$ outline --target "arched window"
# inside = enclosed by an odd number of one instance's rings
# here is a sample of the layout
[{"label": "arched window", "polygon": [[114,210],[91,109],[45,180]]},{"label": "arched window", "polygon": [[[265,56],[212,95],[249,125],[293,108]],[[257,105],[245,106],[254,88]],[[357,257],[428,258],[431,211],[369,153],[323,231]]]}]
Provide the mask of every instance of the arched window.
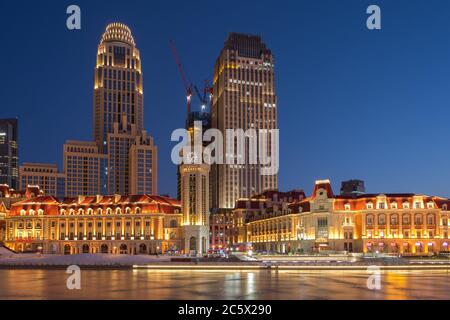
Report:
[{"label": "arched window", "polygon": [[84,215],[84,210],[83,209],[79,209],[78,211],[78,215]]},{"label": "arched window", "polygon": [[64,248],[64,254],[66,255],[70,255],[71,253],[71,246],[69,245],[65,245]]},{"label": "arched window", "polygon": [[396,214],[392,214],[390,218],[391,218],[390,223],[390,224],[395,226],[398,225],[398,215]]},{"label": "arched window", "polygon": [[147,253],[147,246],[144,244],[140,244],[139,249],[139,253],[143,254]]},{"label": "arched window", "polygon": [[44,211],[41,209],[38,210],[38,215],[40,216],[44,215]]},{"label": "arched window", "polygon": [[380,214],[378,217],[378,224],[381,225],[385,225],[386,223],[386,216],[384,214]]},{"label": "arched window", "polygon": [[408,214],[404,214],[402,217],[402,224],[405,225],[409,225],[411,223],[410,219],[410,215]]},{"label": "arched window", "polygon": [[415,224],[417,225],[421,225],[422,223],[422,215],[420,214],[416,214],[415,217]]},{"label": "arched window", "polygon": [[128,245],[122,244],[120,246],[120,254],[126,254],[128,253],[127,246]]},{"label": "arched window", "polygon": [[103,209],[99,208],[98,207],[97,212],[98,215],[102,215],[102,210]]},{"label": "arched window", "polygon": [[111,208],[107,208],[106,211],[106,215],[111,215],[112,213],[112,209]]},{"label": "arched window", "polygon": [[177,226],[177,221],[174,219],[170,221],[170,228],[176,228]]},{"label": "arched window", "polygon": [[434,225],[435,223],[435,218],[434,214],[429,214],[427,217],[427,224],[430,225]]},{"label": "arched window", "polygon": [[141,214],[141,208],[137,207],[135,210],[135,214]]},{"label": "arched window", "polygon": [[131,208],[127,207],[125,210],[125,211],[127,215],[132,213],[131,210]]},{"label": "arched window", "polygon": [[114,212],[118,215],[120,215],[122,212],[121,208],[116,208],[116,212]]},{"label": "arched window", "polygon": [[101,253],[103,254],[107,254],[109,253],[108,246],[109,245],[103,244],[101,246]]},{"label": "arched window", "polygon": [[372,226],[373,224],[373,215],[367,215],[366,220],[367,225]]},{"label": "arched window", "polygon": [[89,215],[93,215],[94,212],[93,209],[89,208],[87,212],[88,214]]},{"label": "arched window", "polygon": [[35,211],[32,209],[29,210],[29,215],[34,216],[35,215]]},{"label": "arched window", "polygon": [[26,211],[22,209],[20,212],[21,217],[22,216],[25,216],[26,215]]},{"label": "arched window", "polygon": [[72,209],[70,209],[69,214],[71,216],[75,215],[74,214],[74,210]]}]

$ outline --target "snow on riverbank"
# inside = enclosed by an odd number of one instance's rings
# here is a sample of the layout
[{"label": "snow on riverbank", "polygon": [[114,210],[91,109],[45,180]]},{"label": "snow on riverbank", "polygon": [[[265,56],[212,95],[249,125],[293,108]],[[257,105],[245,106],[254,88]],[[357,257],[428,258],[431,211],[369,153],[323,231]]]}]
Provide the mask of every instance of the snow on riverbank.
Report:
[{"label": "snow on riverbank", "polygon": [[21,254],[15,254],[3,248],[0,248],[0,266],[66,266],[70,265],[89,266],[123,266],[144,265],[150,263],[169,262],[171,257],[163,256],[137,255],[121,255],[99,254],[58,255]]}]

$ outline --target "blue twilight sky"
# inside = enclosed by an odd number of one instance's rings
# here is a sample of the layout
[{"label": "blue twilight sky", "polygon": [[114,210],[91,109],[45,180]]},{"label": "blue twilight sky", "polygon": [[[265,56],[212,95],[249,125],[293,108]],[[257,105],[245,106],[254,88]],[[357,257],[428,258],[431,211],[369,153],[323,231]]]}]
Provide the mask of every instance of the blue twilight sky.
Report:
[{"label": "blue twilight sky", "polygon": [[[170,160],[172,130],[183,126],[185,114],[184,89],[169,46],[169,39],[174,39],[187,73],[193,81],[202,84],[205,78],[211,79],[215,60],[229,32],[234,31],[261,35],[276,57],[276,84],[278,97],[281,146],[280,190],[303,188],[309,193],[315,179],[330,178],[337,193],[341,180],[352,178],[365,179],[368,192],[412,192],[450,196],[450,125],[450,2],[445,0],[389,0],[233,1],[39,1],[2,1],[0,5],[0,54],[1,66],[0,89],[0,117],[18,117],[20,121],[20,162],[62,162],[62,145],[66,139],[90,140],[92,136],[92,111],[93,77],[97,46],[107,24],[116,21],[128,24],[132,30],[143,60],[145,105],[145,127],[154,137],[159,149],[159,193],[176,195],[176,169]],[[66,7],[77,3],[82,9],[82,31],[70,31],[65,27]],[[380,5],[382,12],[382,31],[369,31],[366,27],[366,8],[371,4]]]}]

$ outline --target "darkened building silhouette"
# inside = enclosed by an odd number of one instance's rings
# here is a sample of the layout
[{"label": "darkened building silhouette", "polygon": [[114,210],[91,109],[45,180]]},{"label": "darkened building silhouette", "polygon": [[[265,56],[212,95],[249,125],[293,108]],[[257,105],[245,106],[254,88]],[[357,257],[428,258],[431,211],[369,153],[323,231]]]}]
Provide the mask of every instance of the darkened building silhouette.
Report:
[{"label": "darkened building silhouette", "polygon": [[365,188],[364,181],[360,180],[352,179],[354,180],[343,181],[341,184],[340,194],[343,195],[353,195],[364,194],[365,192]]},{"label": "darkened building silhouette", "polygon": [[18,150],[18,123],[17,119],[0,119],[0,184],[6,184],[12,188],[17,190],[19,186]]}]

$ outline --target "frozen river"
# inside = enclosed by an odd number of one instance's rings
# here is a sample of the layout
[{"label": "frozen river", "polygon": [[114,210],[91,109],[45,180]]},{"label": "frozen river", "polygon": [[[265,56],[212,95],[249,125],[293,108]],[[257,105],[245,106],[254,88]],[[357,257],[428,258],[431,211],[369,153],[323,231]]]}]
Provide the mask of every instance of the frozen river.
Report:
[{"label": "frozen river", "polygon": [[450,291],[450,274],[446,271],[401,271],[403,272],[391,271],[381,272],[381,290],[369,290],[366,285],[368,276],[365,272],[340,271],[271,271],[267,270],[255,271],[197,271],[183,270],[171,271],[149,270],[86,270],[81,272],[81,290],[68,290],[65,284],[69,275],[63,270],[0,270],[0,299],[159,299],[183,299],[241,299],[245,300],[260,299],[427,299],[448,299]]}]

